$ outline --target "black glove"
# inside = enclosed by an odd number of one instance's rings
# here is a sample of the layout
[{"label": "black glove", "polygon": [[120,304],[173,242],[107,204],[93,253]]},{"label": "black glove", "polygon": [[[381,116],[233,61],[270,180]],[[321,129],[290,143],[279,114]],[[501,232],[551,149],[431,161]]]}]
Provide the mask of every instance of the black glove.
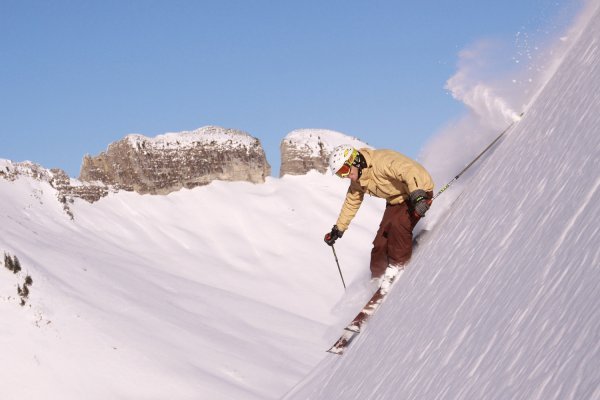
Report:
[{"label": "black glove", "polygon": [[425,216],[426,212],[429,210],[432,200],[430,196],[422,189],[418,189],[410,193],[410,201],[412,206],[413,212],[415,216],[420,218]]},{"label": "black glove", "polygon": [[337,239],[342,237],[344,232],[339,230],[337,226],[338,225],[334,225],[331,231],[325,235],[324,240],[329,246],[333,246],[333,245]]}]

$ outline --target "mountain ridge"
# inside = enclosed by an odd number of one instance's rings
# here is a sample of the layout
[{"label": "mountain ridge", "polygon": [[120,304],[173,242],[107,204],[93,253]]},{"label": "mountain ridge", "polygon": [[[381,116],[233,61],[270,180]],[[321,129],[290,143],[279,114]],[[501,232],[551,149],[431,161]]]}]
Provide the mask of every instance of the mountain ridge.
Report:
[{"label": "mountain ridge", "polygon": [[[163,195],[182,189],[205,185],[215,180],[228,181],[244,181],[263,184],[272,171],[264,151],[258,139],[243,131],[210,125],[190,131],[172,132],[150,137],[139,134],[130,134],[110,144],[107,149],[96,156],[84,155],[79,179],[71,178],[60,168],[46,169],[42,166],[28,161],[19,163],[4,160],[6,171],[0,170],[0,178],[13,179],[20,174],[28,176],[46,177],[49,182],[56,177],[64,195],[70,198],[81,198],[90,202],[94,202],[107,195],[109,191],[124,190],[147,194]],[[326,174],[329,155],[335,146],[345,143],[360,147],[371,147],[356,138],[334,131],[322,129],[300,129],[290,132],[281,142],[281,175],[304,175],[313,169]]]}]

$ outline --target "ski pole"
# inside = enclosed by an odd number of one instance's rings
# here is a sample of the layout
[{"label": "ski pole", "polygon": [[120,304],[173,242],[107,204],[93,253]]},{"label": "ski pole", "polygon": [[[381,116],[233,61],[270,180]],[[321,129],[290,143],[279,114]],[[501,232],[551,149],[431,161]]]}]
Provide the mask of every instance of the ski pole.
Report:
[{"label": "ski pole", "polygon": [[[432,199],[433,200],[437,198],[441,194],[445,191],[456,181],[476,162],[503,136],[517,121],[513,121],[503,132],[491,142],[488,146],[459,173],[449,182],[443,187],[439,191]],[[524,112],[519,115],[521,118],[524,114]]]},{"label": "ski pole", "polygon": [[333,245],[331,245],[331,247],[333,251],[334,256],[341,279],[345,290],[346,290],[346,287],[342,272],[340,267],[339,263],[335,249]]}]

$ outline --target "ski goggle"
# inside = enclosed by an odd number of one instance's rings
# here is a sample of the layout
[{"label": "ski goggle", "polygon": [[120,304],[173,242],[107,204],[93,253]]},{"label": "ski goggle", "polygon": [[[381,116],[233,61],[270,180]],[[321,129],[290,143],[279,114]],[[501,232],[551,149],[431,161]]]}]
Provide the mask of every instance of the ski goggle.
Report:
[{"label": "ski goggle", "polygon": [[342,165],[342,166],[336,173],[336,175],[343,178],[348,176],[351,170],[351,165],[346,162]]},{"label": "ski goggle", "polygon": [[336,173],[336,175],[342,178],[346,177],[350,174],[352,165],[358,153],[354,150],[351,155],[349,159],[345,162],[344,163]]}]

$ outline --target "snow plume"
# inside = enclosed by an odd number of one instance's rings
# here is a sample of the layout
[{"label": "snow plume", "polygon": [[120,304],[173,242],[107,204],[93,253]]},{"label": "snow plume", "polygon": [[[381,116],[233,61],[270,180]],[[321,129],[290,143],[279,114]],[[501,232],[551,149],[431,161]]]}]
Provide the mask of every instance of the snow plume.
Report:
[{"label": "snow plume", "polygon": [[[568,29],[557,25],[530,35],[525,29],[515,33],[514,43],[511,49],[497,41],[486,39],[477,42],[459,52],[456,73],[448,79],[445,87],[454,98],[465,105],[467,113],[460,118],[450,122],[437,133],[421,152],[420,159],[432,174],[438,190],[450,181],[502,132],[520,117],[534,101],[554,74],[572,45],[577,39],[598,7],[598,2],[590,1],[579,13],[579,15]],[[424,228],[430,230],[462,192],[461,187],[472,173],[479,169],[477,164],[452,185],[453,189],[436,200],[436,205],[428,215]],[[494,148],[478,162],[484,162]]]},{"label": "snow plume", "polygon": [[[458,71],[446,82],[446,88],[454,98],[465,105],[468,112],[460,118],[450,122],[440,130],[421,152],[420,159],[432,174],[438,190],[451,180],[510,124],[518,120],[521,112],[525,108],[526,98],[530,85],[517,85],[510,75],[502,79],[497,78],[496,66],[503,61],[498,57],[505,52],[500,43],[489,40],[482,40],[463,50],[459,54]],[[461,179],[455,182],[450,190],[436,200],[436,206],[432,208],[423,226],[430,230],[462,192],[461,186],[473,171],[469,170]]]},{"label": "snow plume", "polygon": [[[450,123],[428,144],[420,156],[421,160],[432,176],[436,185],[436,192],[449,182],[475,157],[491,142],[494,130],[482,120],[470,114],[461,119]],[[447,190],[444,194],[435,200],[435,206],[428,212],[427,217],[423,222],[423,229],[431,229],[446,212],[462,192],[462,186],[472,172],[472,168],[458,180],[453,183],[451,190]]]},{"label": "snow plume", "polygon": [[[523,108],[523,93],[515,90],[506,80],[493,80],[489,60],[495,58],[499,45],[490,41],[481,41],[470,48],[464,50],[459,53],[458,71],[447,82],[446,87],[454,98],[460,101],[467,107],[468,113],[461,118],[450,122],[427,144],[420,156],[421,160],[433,176],[437,190],[450,181],[510,124],[519,119],[520,112]],[[425,229],[431,229],[434,225],[461,193],[460,187],[472,171],[470,170],[460,180],[454,183],[452,189],[436,200],[436,205],[429,214],[424,225]]]},{"label": "snow plume", "polygon": [[545,47],[545,50],[539,52],[534,56],[527,57],[533,60],[527,68],[525,73],[528,76],[521,76],[528,82],[533,83],[531,92],[528,99],[528,104],[532,104],[559,67],[570,48],[577,40],[585,29],[592,18],[600,7],[600,3],[596,0],[589,0],[581,4],[581,9],[574,20],[571,26],[554,35],[549,41],[550,44]]},{"label": "snow plume", "polygon": [[496,89],[494,83],[485,83],[481,80],[481,76],[488,67],[486,61],[493,50],[494,45],[488,41],[481,41],[472,48],[466,49],[459,53],[459,65],[458,72],[447,81],[446,87],[451,93],[454,98],[464,103],[472,113],[491,127],[496,127],[518,119],[519,114],[514,107],[514,102],[510,99],[501,95],[500,91]]}]

